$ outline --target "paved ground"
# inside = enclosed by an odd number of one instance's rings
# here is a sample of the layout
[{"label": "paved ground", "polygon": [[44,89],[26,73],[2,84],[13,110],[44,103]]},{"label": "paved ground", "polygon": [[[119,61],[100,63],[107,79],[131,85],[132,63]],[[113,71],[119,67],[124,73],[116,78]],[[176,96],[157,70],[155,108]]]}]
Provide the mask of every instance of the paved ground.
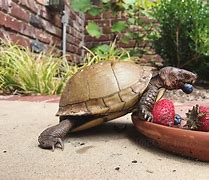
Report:
[{"label": "paved ground", "polygon": [[[58,107],[58,97],[51,97],[43,101],[43,97],[37,98],[19,98],[17,102],[14,97],[0,97],[0,174],[0,179],[4,180],[11,179],[20,180],[28,179],[32,180],[47,179],[90,180],[99,179],[104,180],[108,179],[113,180],[118,179],[122,180],[131,179],[143,179],[147,180],[152,179],[175,179],[184,180],[209,179],[209,163],[200,162],[191,160],[168,153],[158,149],[150,145],[143,136],[136,132],[130,120],[130,115],[121,118],[96,128],[71,135],[66,141],[64,151],[58,149],[54,152],[47,150],[40,149],[37,142],[37,138],[40,132],[47,127],[56,124],[58,121],[54,115]],[[187,108],[197,102],[187,104],[177,104],[177,111],[183,113],[186,107]],[[117,132],[115,126],[119,127],[123,127],[127,123],[127,128],[121,132]],[[209,101],[205,101],[200,103],[208,104]],[[28,102],[32,100],[42,102]]]}]

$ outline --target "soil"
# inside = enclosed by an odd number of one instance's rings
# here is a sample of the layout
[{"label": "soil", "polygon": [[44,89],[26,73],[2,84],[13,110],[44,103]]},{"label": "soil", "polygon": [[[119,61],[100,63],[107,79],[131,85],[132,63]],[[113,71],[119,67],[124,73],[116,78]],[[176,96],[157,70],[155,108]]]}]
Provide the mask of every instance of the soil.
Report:
[{"label": "soil", "polygon": [[198,86],[197,88],[196,86],[191,94],[185,94],[182,90],[178,90],[166,91],[165,96],[164,94],[164,98],[172,99],[173,101],[178,103],[182,103],[190,101],[203,101],[207,99],[209,99],[209,89],[208,87],[204,87]]}]

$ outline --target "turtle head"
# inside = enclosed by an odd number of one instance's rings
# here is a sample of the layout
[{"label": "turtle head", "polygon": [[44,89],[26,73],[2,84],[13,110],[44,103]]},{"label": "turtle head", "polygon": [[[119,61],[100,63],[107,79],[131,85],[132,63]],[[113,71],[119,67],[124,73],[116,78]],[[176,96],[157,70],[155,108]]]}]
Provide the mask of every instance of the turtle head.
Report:
[{"label": "turtle head", "polygon": [[194,84],[197,78],[197,75],[191,72],[186,70],[173,67],[163,67],[159,72],[159,77],[160,77],[162,84],[163,82],[163,87],[169,90],[177,89],[181,89],[183,88],[185,84]]}]

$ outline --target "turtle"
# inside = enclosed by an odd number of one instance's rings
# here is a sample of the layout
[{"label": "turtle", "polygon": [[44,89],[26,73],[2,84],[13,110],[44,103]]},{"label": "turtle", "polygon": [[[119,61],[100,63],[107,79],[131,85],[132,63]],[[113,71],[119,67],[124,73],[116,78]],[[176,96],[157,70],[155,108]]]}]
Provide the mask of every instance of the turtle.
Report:
[{"label": "turtle", "polygon": [[39,146],[42,148],[53,150],[58,147],[64,150],[64,144],[63,142],[68,133],[79,131],[96,126],[125,115],[128,113],[134,113],[138,115],[139,119],[150,121],[152,121],[152,115],[151,111],[156,100],[161,98],[166,90],[181,89],[186,84],[194,84],[196,80],[197,75],[187,70],[181,69],[174,67],[164,67],[160,69],[156,75],[153,75],[153,68],[148,66],[143,66],[130,61],[107,61],[88,66],[75,74],[68,80],[64,89],[61,95],[58,112],[56,114],[59,118],[59,124],[48,128],[41,133],[38,138]]}]

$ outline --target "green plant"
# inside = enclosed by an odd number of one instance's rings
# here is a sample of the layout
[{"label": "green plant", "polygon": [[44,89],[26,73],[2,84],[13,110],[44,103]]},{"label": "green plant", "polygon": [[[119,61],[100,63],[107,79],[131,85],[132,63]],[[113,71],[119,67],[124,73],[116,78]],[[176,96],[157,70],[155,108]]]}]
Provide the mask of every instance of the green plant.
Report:
[{"label": "green plant", "polygon": [[[100,15],[101,13],[109,11],[116,17],[120,11],[126,18],[117,20],[112,24],[111,28],[111,32],[123,43],[128,44],[131,40],[135,40],[135,45],[134,49],[130,53],[133,55],[141,56],[144,52],[144,47],[138,48],[141,46],[141,42],[144,42],[153,38],[155,33],[155,25],[150,21],[144,20],[145,15],[149,18],[153,18],[150,15],[151,9],[160,1],[158,0],[153,1],[147,0],[120,0],[116,1],[106,0],[99,1],[95,4],[90,0],[81,0],[80,3],[77,3],[77,0],[70,0],[72,8],[76,11],[81,12],[95,16]],[[89,21],[86,26],[87,33],[93,37],[99,38],[102,34],[102,30],[96,22],[97,21]],[[122,36],[119,35],[122,33]]]},{"label": "green plant", "polygon": [[83,48],[87,50],[88,53],[86,55],[84,59],[84,66],[86,66],[103,61],[111,61],[120,60],[127,61],[131,61],[134,59],[132,58],[131,58],[128,51],[122,48],[118,48],[116,45],[116,40],[114,40],[114,41],[110,43],[110,45],[105,44],[101,45],[99,45],[91,50],[87,49],[89,48],[83,47]]},{"label": "green plant", "polygon": [[202,78],[207,78],[203,76],[208,72],[209,54],[209,5],[207,1],[197,0],[162,0],[154,9],[154,15],[159,23],[159,37],[156,42],[156,48],[158,53],[163,57],[165,61],[165,65],[169,65],[186,68],[193,70],[199,73]]},{"label": "green plant", "polygon": [[92,51],[84,47],[88,52],[84,59],[84,63],[80,65],[73,64],[69,64],[65,58],[60,57],[56,57],[50,52],[44,52],[37,55],[29,51],[30,50],[14,44],[8,41],[1,40],[0,52],[0,90],[4,93],[38,94],[47,95],[60,94],[68,79],[74,74],[85,67],[102,61],[125,60],[132,60],[129,55],[127,51],[121,48],[117,48],[115,41],[108,45],[103,45],[99,46]]},{"label": "green plant", "polygon": [[25,49],[22,47],[13,44],[8,41],[1,40],[0,67],[0,85],[1,83],[0,89],[5,93],[12,93],[35,94],[60,94],[64,85],[65,85],[66,81],[72,74],[78,70],[78,66],[69,66],[66,60],[61,58],[57,58],[49,53],[43,53],[36,55],[30,52],[29,49]]}]

